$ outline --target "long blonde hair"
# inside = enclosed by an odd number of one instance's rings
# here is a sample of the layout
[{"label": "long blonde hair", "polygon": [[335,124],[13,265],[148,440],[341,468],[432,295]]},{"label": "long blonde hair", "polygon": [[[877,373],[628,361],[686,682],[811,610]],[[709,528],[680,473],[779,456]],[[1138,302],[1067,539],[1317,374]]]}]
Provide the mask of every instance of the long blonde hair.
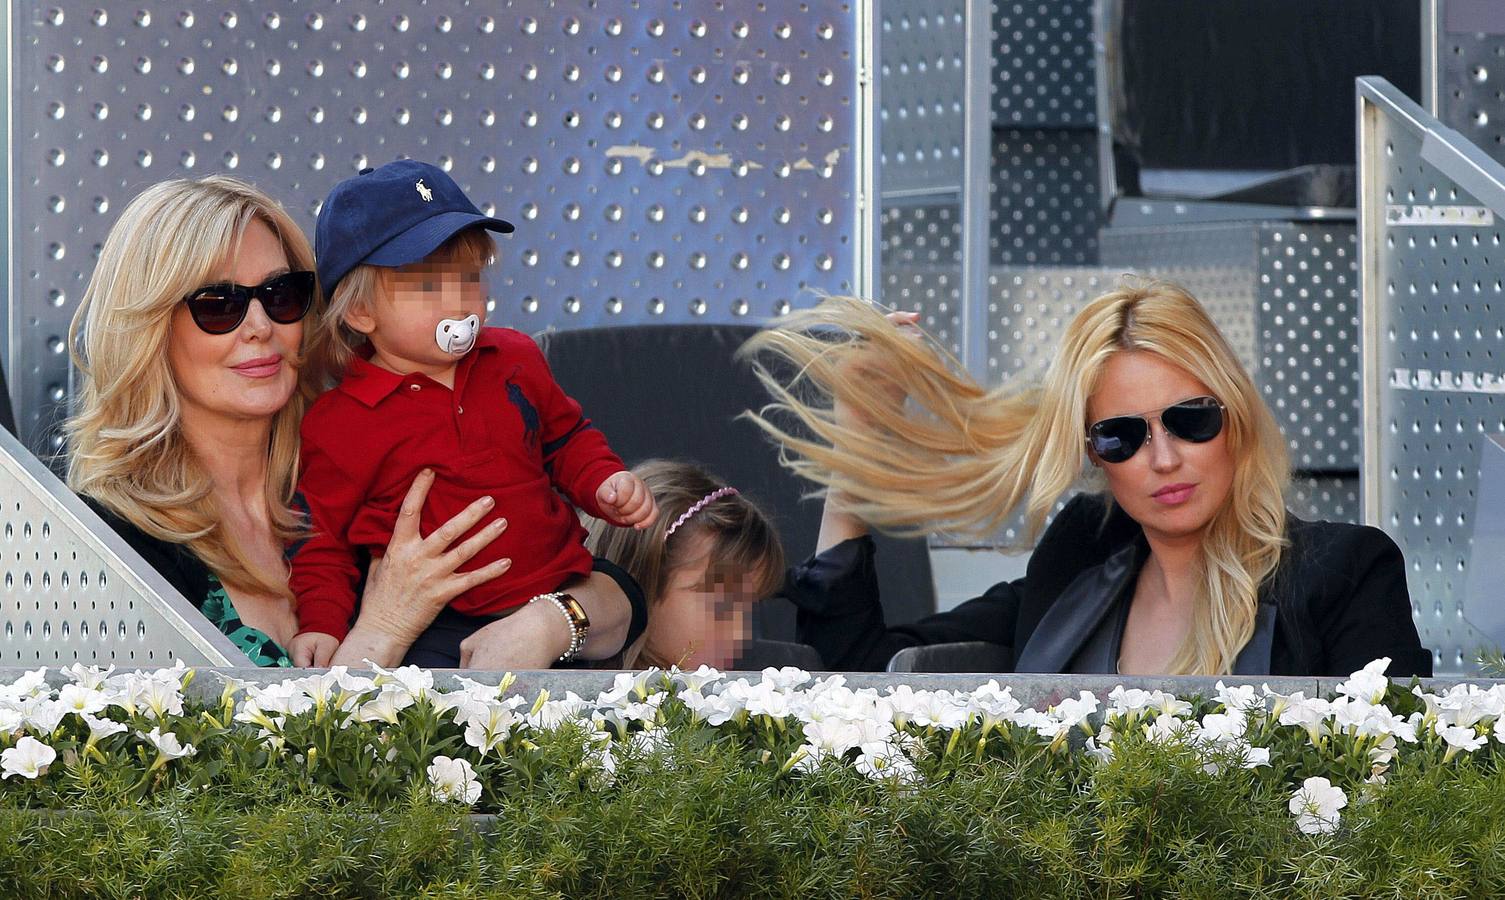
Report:
[{"label": "long blonde hair", "polygon": [[[87,494],[152,537],[186,545],[224,584],[250,592],[290,598],[286,571],[260,571],[223,525],[208,474],[187,443],[181,427],[181,402],[167,358],[173,312],[183,297],[208,281],[235,251],[248,224],[260,220],[277,235],[293,270],[314,270],[312,247],[299,227],[275,201],[248,183],[222,175],[195,180],[179,179],[152,185],[129,203],[106,238],[88,286],[70,326],[69,346],[80,377],[74,416],[64,425],[69,437],[68,484],[76,493]],[[267,449],[266,499],[275,533],[285,541],[298,535],[302,521],[289,507],[296,484],[300,419],[324,377],[301,362],[309,341],[307,329],[298,361],[300,388],[274,417]]]},{"label": "long blonde hair", "polygon": [[[698,501],[725,485],[724,481],[690,462],[649,459],[631,470],[646,483],[659,508],[656,524],[646,529],[623,528],[595,518],[589,523],[587,545],[593,555],[610,560],[625,569],[643,589],[651,611],[659,603],[674,571],[693,562],[688,552],[694,533],[711,535],[711,559],[744,572],[756,572],[760,578],[753,588],[758,597],[770,596],[783,582],[785,565],[783,549],[775,525],[751,499],[742,494],[721,497],[701,508],[666,540],[669,527]],[[665,668],[683,661],[678,658],[661,658],[645,643],[637,658],[625,660],[627,666],[639,664]]]},{"label": "long blonde hair", "polygon": [[[1285,543],[1284,493],[1290,474],[1285,446],[1277,424],[1244,368],[1199,302],[1175,284],[1126,280],[1122,287],[1092,301],[1072,319],[1040,387],[983,389],[938,347],[906,337],[869,304],[850,298],[831,298],[752,338],[741,352],[755,356],[766,353],[793,369],[781,380],[760,363],[756,369],[774,401],[752,420],[781,444],[785,463],[799,474],[840,493],[848,510],[879,527],[913,534],[938,527],[970,534],[989,534],[1022,507],[1030,538],[1037,537],[1057,500],[1079,482],[1084,466],[1087,404],[1111,355],[1125,351],[1150,352],[1198,377],[1225,405],[1227,446],[1236,466],[1228,500],[1207,526],[1201,545],[1202,584],[1188,637],[1169,662],[1170,673],[1224,674],[1254,631],[1260,585],[1277,569]],[[859,427],[833,414],[836,403],[871,425]],[[769,416],[790,417],[801,435],[773,422]]]}]

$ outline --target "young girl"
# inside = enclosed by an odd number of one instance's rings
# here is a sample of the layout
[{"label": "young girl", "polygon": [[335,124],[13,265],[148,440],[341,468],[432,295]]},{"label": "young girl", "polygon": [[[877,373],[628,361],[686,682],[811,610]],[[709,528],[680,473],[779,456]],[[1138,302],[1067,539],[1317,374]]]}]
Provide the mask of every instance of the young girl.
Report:
[{"label": "young girl", "polygon": [[622,665],[694,668],[702,664],[724,669],[733,666],[751,635],[751,612],[755,602],[780,588],[785,574],[784,554],[774,525],[750,499],[693,463],[649,459],[632,470],[654,496],[660,512],[655,526],[642,530],[614,527],[599,519],[591,522],[587,544],[594,555],[615,562],[637,581],[649,600],[649,623],[643,638],[626,649]]}]

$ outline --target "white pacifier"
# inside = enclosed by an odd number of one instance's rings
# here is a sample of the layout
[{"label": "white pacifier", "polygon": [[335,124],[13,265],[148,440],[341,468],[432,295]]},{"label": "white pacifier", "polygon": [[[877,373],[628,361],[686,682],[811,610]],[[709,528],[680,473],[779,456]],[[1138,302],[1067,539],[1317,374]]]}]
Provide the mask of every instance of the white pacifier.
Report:
[{"label": "white pacifier", "polygon": [[442,319],[436,327],[435,338],[440,349],[447,354],[460,355],[467,353],[474,347],[481,325],[480,317],[474,313],[461,319]]}]

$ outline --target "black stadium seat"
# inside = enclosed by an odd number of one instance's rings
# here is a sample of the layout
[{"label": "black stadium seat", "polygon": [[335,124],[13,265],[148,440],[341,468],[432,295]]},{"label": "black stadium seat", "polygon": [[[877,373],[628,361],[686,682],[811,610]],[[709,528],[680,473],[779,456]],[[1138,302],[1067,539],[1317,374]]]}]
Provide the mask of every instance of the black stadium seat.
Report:
[{"label": "black stadium seat", "polygon": [[[775,521],[792,564],[812,552],[819,528],[820,502],[800,499],[812,488],[779,465],[777,448],[750,422],[736,420],[743,410],[760,408],[769,398],[747,364],[734,361],[733,354],[757,329],[749,325],[656,325],[553,331],[540,340],[558,383],[581,403],[586,414],[630,466],[652,457],[697,461],[753,498]],[[890,623],[909,622],[934,610],[934,592],[926,540],[878,537],[880,590]],[[794,609],[787,604],[767,603],[759,611],[757,637],[786,641],[794,637]]]},{"label": "black stadium seat", "polygon": [[956,642],[906,648],[894,654],[885,670],[891,673],[999,673],[1012,671],[1013,657],[1011,648],[1002,645],[984,642]]}]

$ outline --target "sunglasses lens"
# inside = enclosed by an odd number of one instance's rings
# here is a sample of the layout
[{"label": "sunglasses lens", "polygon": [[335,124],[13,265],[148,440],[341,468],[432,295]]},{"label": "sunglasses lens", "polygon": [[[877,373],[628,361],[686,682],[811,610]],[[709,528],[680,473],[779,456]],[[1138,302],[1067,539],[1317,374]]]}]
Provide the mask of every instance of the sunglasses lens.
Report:
[{"label": "sunglasses lens", "polygon": [[187,301],[192,318],[199,328],[208,334],[225,334],[235,330],[245,317],[248,301],[245,297],[227,289],[211,287],[195,292]]},{"label": "sunglasses lens", "polygon": [[1223,425],[1223,412],[1216,400],[1210,397],[1203,397],[1183,402],[1165,409],[1161,416],[1162,423],[1167,431],[1178,438],[1192,443],[1201,443],[1213,440],[1221,432]]},{"label": "sunglasses lens", "polygon": [[1089,439],[1096,455],[1105,462],[1116,463],[1127,461],[1142,445],[1147,435],[1147,421],[1138,417],[1120,417],[1100,421],[1089,428]]},{"label": "sunglasses lens", "polygon": [[314,274],[310,272],[292,272],[270,280],[258,288],[258,295],[269,318],[281,324],[290,324],[301,320],[306,314],[311,303],[314,286]]}]

